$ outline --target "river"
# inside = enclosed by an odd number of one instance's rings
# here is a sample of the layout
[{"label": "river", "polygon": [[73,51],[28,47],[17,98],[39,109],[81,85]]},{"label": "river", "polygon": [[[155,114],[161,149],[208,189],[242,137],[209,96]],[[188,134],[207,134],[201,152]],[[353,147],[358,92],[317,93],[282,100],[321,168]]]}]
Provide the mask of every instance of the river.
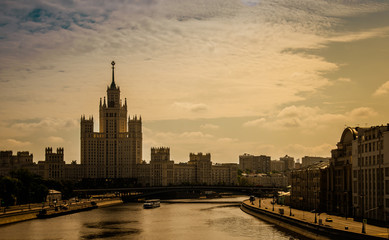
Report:
[{"label": "river", "polygon": [[173,204],[162,203],[160,208],[150,209],[144,209],[140,203],[130,203],[65,216],[49,219],[38,219],[0,227],[0,239],[29,239],[33,240],[54,239],[166,239],[236,239],[267,239],[289,239],[295,237],[276,228],[272,225],[251,216],[241,211],[239,207],[230,204],[212,203],[203,204],[177,203]]}]

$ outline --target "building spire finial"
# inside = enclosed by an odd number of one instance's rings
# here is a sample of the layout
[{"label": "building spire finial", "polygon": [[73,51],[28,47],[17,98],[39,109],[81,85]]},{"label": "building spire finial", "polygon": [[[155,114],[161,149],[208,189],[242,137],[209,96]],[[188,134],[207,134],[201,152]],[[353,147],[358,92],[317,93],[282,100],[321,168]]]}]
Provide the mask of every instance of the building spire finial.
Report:
[{"label": "building spire finial", "polygon": [[112,68],[112,82],[110,88],[116,88],[116,85],[114,79],[114,70],[115,62],[113,61],[111,62]]}]

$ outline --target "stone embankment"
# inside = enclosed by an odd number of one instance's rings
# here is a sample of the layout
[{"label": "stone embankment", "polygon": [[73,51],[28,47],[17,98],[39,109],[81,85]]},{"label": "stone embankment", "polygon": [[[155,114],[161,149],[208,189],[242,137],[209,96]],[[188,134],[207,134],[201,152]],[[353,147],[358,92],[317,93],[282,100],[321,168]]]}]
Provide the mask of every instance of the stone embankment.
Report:
[{"label": "stone embankment", "polygon": [[325,214],[317,214],[310,212],[292,209],[287,206],[283,206],[274,204],[274,208],[270,199],[261,200],[257,199],[252,204],[248,199],[241,204],[241,209],[245,212],[258,218],[273,224],[286,230],[294,232],[299,235],[311,239],[368,239],[384,239],[389,237],[388,233],[388,229],[367,224],[364,225],[365,233],[362,233],[362,223],[353,221],[353,218],[347,218]]},{"label": "stone embankment", "polygon": [[[54,212],[54,206],[43,206],[40,204],[32,204],[30,205],[25,205],[16,207],[12,207],[12,210],[7,210],[1,209],[0,218],[0,226],[20,222],[35,219],[37,218],[37,214],[44,208],[48,213]],[[70,213],[74,213],[78,211],[71,211],[70,210],[86,208],[90,207],[90,201],[84,200],[86,201],[82,201],[75,203],[67,203],[68,208]],[[106,199],[104,200],[95,201],[98,207],[107,207],[115,205],[122,204],[122,199]]]}]

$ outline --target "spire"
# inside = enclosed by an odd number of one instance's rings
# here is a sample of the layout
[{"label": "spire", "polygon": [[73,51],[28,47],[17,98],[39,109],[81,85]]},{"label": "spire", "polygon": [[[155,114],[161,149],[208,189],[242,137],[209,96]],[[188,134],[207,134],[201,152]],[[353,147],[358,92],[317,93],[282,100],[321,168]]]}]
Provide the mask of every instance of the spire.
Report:
[{"label": "spire", "polygon": [[113,61],[111,62],[112,68],[112,82],[110,86],[111,89],[116,89],[116,85],[114,79],[114,70],[115,62]]}]

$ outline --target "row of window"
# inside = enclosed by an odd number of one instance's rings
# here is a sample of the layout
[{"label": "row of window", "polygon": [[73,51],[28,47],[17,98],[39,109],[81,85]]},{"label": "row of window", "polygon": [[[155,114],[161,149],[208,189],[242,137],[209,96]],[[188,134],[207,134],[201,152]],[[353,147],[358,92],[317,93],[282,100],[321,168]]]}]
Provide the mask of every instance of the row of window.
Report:
[{"label": "row of window", "polygon": [[375,151],[380,149],[383,150],[383,140],[379,141],[377,141],[363,144],[359,144],[358,147],[358,153],[370,152]]},{"label": "row of window", "polygon": [[369,166],[379,164],[383,164],[384,156],[383,154],[379,155],[376,155],[363,157],[359,157],[358,160],[358,166]]}]

